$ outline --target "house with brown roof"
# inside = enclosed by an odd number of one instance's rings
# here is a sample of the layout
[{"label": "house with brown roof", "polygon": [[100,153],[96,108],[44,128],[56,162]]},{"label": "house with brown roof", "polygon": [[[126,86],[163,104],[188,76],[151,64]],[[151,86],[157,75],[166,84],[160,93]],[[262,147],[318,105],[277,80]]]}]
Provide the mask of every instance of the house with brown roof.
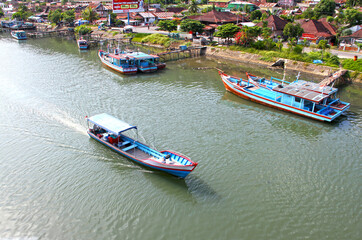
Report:
[{"label": "house with brown roof", "polygon": [[235,23],[237,22],[239,18],[234,14],[230,12],[219,12],[215,10],[213,10],[209,12],[202,15],[194,16],[188,16],[189,19],[192,19],[197,20],[205,24],[220,24],[218,25],[229,23]]},{"label": "house with brown roof", "polygon": [[[268,23],[267,27],[271,29],[272,31],[272,36],[281,36],[283,35],[283,31],[285,26],[288,22],[285,20],[275,15],[270,15],[265,21],[269,22]],[[263,27],[263,22],[259,22],[256,26]]]},{"label": "house with brown roof", "polygon": [[335,27],[327,22],[326,19],[320,19],[319,21],[315,20],[302,20],[301,22],[301,26],[304,30],[304,32],[302,36],[302,39],[306,39],[313,42],[317,42],[320,39],[325,39],[332,43],[335,41],[336,29]]},{"label": "house with brown roof", "polygon": [[276,12],[282,9],[279,5],[278,3],[262,3],[261,5],[260,3],[258,7],[260,8],[260,10],[270,11],[272,13]]}]

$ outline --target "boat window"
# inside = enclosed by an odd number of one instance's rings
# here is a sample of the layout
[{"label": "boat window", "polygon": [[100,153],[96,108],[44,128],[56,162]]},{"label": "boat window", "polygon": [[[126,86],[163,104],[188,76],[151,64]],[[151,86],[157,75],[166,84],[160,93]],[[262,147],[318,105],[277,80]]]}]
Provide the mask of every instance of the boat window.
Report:
[{"label": "boat window", "polygon": [[127,60],[121,60],[121,65],[123,65],[127,64]]},{"label": "boat window", "polygon": [[301,102],[301,98],[295,97],[295,102],[300,103]]}]

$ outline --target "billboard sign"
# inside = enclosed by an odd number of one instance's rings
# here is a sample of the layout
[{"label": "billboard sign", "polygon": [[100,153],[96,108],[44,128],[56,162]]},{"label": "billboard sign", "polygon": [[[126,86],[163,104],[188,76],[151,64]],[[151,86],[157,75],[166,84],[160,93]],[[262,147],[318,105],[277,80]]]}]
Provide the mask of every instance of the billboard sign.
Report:
[{"label": "billboard sign", "polygon": [[144,10],[144,4],[143,0],[113,0],[113,13],[118,13],[137,12],[143,12]]}]

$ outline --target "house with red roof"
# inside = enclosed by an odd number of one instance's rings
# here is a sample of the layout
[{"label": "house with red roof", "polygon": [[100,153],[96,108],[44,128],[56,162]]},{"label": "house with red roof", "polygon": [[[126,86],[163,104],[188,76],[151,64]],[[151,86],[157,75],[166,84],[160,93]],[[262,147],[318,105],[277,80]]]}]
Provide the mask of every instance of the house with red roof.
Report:
[{"label": "house with red roof", "polygon": [[239,20],[238,16],[230,12],[219,12],[215,10],[213,10],[209,12],[202,15],[187,16],[189,17],[187,18],[192,19],[197,20],[205,24],[218,24],[220,25],[228,23],[235,23]]},{"label": "house with red roof", "polygon": [[[289,22],[275,15],[270,15],[265,21],[269,22],[268,23],[267,27],[271,29],[272,31],[272,36],[282,36],[283,34],[283,32],[285,25]],[[263,27],[263,22],[259,22],[256,26]]]},{"label": "house with red roof", "polygon": [[306,39],[310,41],[315,42],[321,39],[325,39],[329,41],[329,42],[333,44],[335,40],[336,36],[336,28],[332,25],[325,20],[327,19],[322,19],[318,20],[302,20],[301,22],[301,26],[304,30],[304,32],[302,36],[302,39]]}]

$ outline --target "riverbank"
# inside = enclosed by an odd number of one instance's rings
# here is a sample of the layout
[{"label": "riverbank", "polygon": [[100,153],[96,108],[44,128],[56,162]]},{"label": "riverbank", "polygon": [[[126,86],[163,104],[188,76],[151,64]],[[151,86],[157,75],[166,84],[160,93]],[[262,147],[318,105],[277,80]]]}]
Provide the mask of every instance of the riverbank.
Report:
[{"label": "riverbank", "polygon": [[[229,60],[244,63],[251,63],[266,67],[270,67],[273,63],[271,62],[260,60],[263,57],[257,54],[247,53],[238,51],[234,51],[227,49],[211,47],[207,47],[206,56],[210,58]],[[298,71],[314,75],[326,77],[330,75],[339,70],[339,68],[337,68],[321,65],[314,64],[287,59],[283,59],[285,63],[285,69],[290,70]],[[355,73],[358,74],[351,79],[353,83],[362,83],[362,74]],[[348,70],[352,73],[353,71]]]}]

